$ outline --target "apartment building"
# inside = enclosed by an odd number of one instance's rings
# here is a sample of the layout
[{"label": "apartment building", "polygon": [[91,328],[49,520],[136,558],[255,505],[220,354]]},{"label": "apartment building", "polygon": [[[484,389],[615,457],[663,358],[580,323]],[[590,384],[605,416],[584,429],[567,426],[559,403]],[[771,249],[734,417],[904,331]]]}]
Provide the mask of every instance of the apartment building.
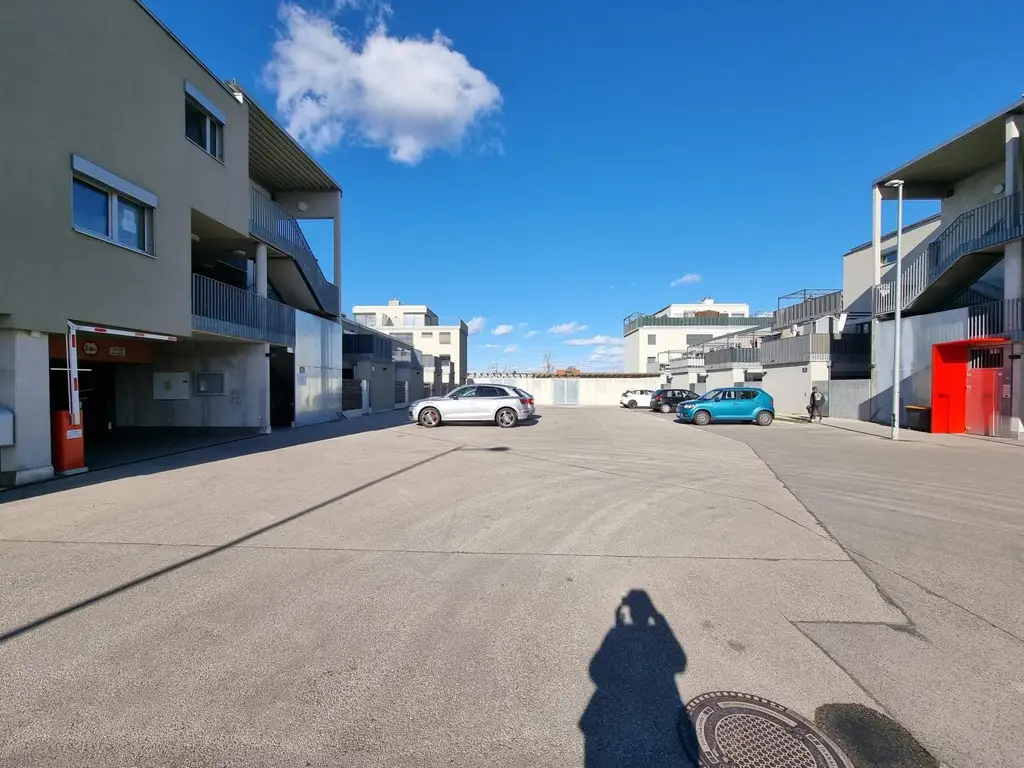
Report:
[{"label": "apartment building", "polygon": [[[0,254],[0,426],[0,463],[0,485],[29,482],[53,475],[55,448],[83,439],[86,465],[130,432],[135,440],[147,430],[240,428],[258,431],[333,418],[341,411],[341,187],[239,87],[217,77],[137,0],[37,0],[8,7],[0,31],[0,68],[4,73],[5,117],[0,144],[0,162],[11,190],[0,211],[5,247]],[[298,223],[299,217],[333,220],[334,283],[327,280]]]},{"label": "apartment building", "polygon": [[750,316],[749,305],[741,303],[716,303],[711,296],[693,304],[671,304],[652,314],[634,313],[623,319],[624,355],[624,367],[627,372],[658,372],[673,358],[690,348],[732,332],[762,325],[763,321]]},{"label": "apartment building", "polygon": [[[1024,438],[1021,422],[1023,384],[1021,368],[1024,279],[1021,134],[1024,124],[1024,100],[1018,101],[931,150],[880,177],[872,184],[873,350],[874,419],[888,422],[893,394],[894,313],[899,301],[903,313],[900,376],[901,386],[900,415],[903,422],[909,405],[931,408],[932,430]],[[897,199],[900,186],[904,199],[938,201],[940,225],[910,252],[901,272],[901,289],[897,297],[894,269],[884,270],[885,241],[881,229],[883,203]]]},{"label": "apartment building", "polygon": [[445,323],[426,304],[416,305],[403,304],[397,299],[391,299],[387,305],[361,305],[353,307],[353,316],[356,322],[384,333],[395,339],[411,345],[418,351],[423,370],[424,394],[429,395],[442,394],[466,382],[468,367],[468,325],[460,319]]}]

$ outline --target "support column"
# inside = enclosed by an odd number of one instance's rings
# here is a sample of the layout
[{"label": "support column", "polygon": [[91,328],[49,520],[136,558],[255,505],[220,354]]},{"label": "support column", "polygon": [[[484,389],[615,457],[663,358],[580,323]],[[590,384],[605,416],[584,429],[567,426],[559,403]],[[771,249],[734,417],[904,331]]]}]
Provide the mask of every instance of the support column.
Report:
[{"label": "support column", "polygon": [[44,333],[36,333],[20,330],[0,330],[0,406],[14,411],[14,446],[0,446],[0,486],[29,483],[50,478],[53,474],[50,433],[49,368],[48,336]]},{"label": "support column", "polygon": [[876,307],[877,287],[881,282],[881,251],[882,229],[882,198],[881,189],[877,186],[872,186],[872,240],[873,282],[871,300],[871,404],[871,415],[872,421],[879,409],[877,375],[879,331],[879,324]]},{"label": "support column", "polygon": [[255,269],[256,285],[256,294],[263,297],[268,297],[268,276],[267,253],[267,245],[263,243],[258,243],[256,249]]},{"label": "support column", "polygon": [[344,308],[342,302],[342,193],[340,190],[337,194],[336,212],[333,219],[334,251],[334,268],[333,273],[334,283],[337,289],[339,312],[344,312]]}]

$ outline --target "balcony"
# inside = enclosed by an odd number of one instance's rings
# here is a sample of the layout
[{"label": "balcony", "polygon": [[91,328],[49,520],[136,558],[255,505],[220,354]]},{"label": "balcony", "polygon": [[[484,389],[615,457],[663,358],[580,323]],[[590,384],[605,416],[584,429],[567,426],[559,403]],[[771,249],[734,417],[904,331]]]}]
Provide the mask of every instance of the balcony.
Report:
[{"label": "balcony", "polygon": [[710,349],[704,353],[704,363],[706,369],[716,369],[735,367],[747,365],[760,365],[759,350],[751,347],[724,347],[726,348]]},{"label": "balcony", "polygon": [[723,315],[695,317],[667,317],[635,313],[623,319],[623,335],[627,335],[641,328],[654,326],[685,327],[745,327],[752,328],[764,326],[769,322],[767,318],[757,317],[732,317]]},{"label": "balcony", "polygon": [[[1001,245],[1024,236],[1024,217],[1022,213],[1023,193],[1015,193],[962,213],[929,244],[925,253],[902,269],[902,309],[915,314],[939,310],[947,307],[968,286],[972,285],[1003,257]],[[895,275],[876,287],[875,314],[890,314],[896,311]]]},{"label": "balcony", "polygon": [[814,333],[764,341],[759,350],[761,363],[766,366],[795,365],[817,362],[837,363],[869,367],[871,355],[871,338],[869,334],[852,334],[836,337],[826,333]]},{"label": "balcony", "polygon": [[[833,290],[806,289],[780,298],[780,308],[773,314],[773,328],[781,329],[813,321],[823,317],[841,314],[843,307],[843,290]],[[781,306],[782,301],[799,301],[786,307]]]},{"label": "balcony", "polygon": [[[297,268],[302,280],[315,301],[315,308],[307,308],[334,317],[341,315],[337,287],[327,280],[296,219],[283,208],[254,187],[250,187],[250,231],[252,235],[289,257]],[[284,285],[278,285],[279,291]],[[302,305],[296,301],[297,307]]]},{"label": "balcony", "polygon": [[192,274],[192,326],[194,330],[229,337],[289,346],[295,346],[295,309],[275,301],[201,275]]}]

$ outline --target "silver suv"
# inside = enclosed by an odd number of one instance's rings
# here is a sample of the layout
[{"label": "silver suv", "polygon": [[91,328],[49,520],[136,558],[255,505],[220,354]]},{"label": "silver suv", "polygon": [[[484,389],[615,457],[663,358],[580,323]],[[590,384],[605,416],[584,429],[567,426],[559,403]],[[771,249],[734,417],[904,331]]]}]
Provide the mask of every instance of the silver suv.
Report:
[{"label": "silver suv", "polygon": [[428,398],[414,402],[410,407],[409,418],[424,427],[433,428],[445,423],[468,422],[490,422],[504,428],[511,428],[532,417],[532,405],[529,398],[512,387],[490,384],[474,384],[460,387],[443,396]]}]

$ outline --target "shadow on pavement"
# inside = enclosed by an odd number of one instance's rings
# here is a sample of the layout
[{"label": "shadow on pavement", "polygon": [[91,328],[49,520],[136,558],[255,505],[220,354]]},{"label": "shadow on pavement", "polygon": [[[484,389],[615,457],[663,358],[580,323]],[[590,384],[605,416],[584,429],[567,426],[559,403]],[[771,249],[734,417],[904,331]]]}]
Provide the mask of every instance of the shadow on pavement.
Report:
[{"label": "shadow on pavement", "polygon": [[596,689],[578,724],[584,736],[584,764],[586,768],[628,768],[632,766],[659,766],[685,768],[696,766],[698,752],[696,734],[688,718],[676,684],[676,676],[685,672],[687,660],[683,649],[665,618],[658,612],[646,590],[631,590],[615,609],[614,624],[590,662],[589,673]]},{"label": "shadow on pavement", "polygon": [[59,477],[36,484],[11,488],[0,488],[0,505],[12,501],[30,498],[129,477],[153,474],[307,444],[367,432],[389,429],[410,423],[405,409],[307,426],[276,430],[269,434],[244,434],[212,444],[198,444],[157,457],[145,454],[118,464],[67,477]]},{"label": "shadow on pavement", "polygon": [[819,707],[815,713],[815,724],[841,748],[857,768],[939,768],[939,762],[899,723],[871,708],[858,704],[830,704]]},{"label": "shadow on pavement", "polygon": [[114,596],[123,593],[192,564],[206,559],[342,500],[432,462],[459,451],[505,452],[511,450],[505,446],[486,448],[474,448],[458,446],[422,460],[351,489],[224,543],[139,577],[43,616],[18,627],[7,630],[0,634],[0,645],[36,629]]}]

